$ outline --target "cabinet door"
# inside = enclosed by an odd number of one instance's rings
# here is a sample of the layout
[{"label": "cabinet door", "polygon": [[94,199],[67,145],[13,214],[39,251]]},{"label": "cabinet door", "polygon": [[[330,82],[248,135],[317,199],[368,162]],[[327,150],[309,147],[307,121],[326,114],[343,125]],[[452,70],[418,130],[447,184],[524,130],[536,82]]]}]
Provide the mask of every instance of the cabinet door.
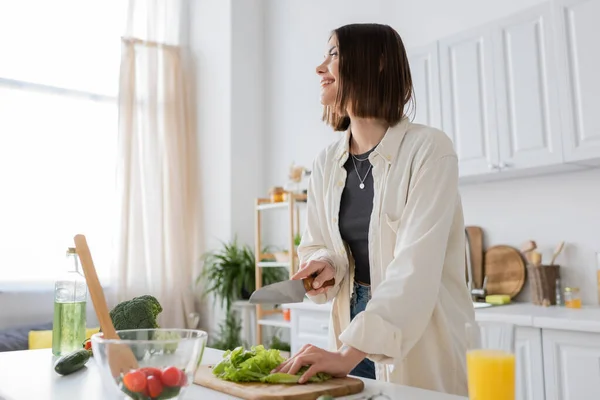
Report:
[{"label": "cabinet door", "polygon": [[600,334],[596,333],[578,332],[543,329],[544,372],[547,400],[597,400],[600,395]]},{"label": "cabinet door", "polygon": [[442,115],[443,129],[453,140],[458,157],[461,176],[473,176],[498,171],[498,143],[493,81],[491,31],[489,27],[465,32],[447,39],[440,41],[440,66],[442,97]]},{"label": "cabinet door", "polygon": [[500,159],[500,169],[517,169],[559,164],[563,162],[562,142],[556,81],[555,55],[553,39],[553,23],[550,4],[546,3],[497,22],[493,32],[495,88],[496,97]]},{"label": "cabinet door", "polygon": [[329,332],[329,313],[327,309],[315,310],[307,310],[299,308],[291,311],[291,351],[292,355],[297,353],[302,346],[306,344],[311,344],[328,350]]},{"label": "cabinet door", "polygon": [[409,50],[408,54],[414,91],[413,104],[413,108],[407,108],[406,112],[413,117],[413,122],[426,125],[440,129],[442,129],[441,114],[441,95],[439,83],[439,71],[438,48],[437,42],[434,44]]},{"label": "cabinet door", "polygon": [[557,28],[558,57],[559,87],[560,91],[565,158],[566,162],[580,162],[585,165],[587,161],[595,160],[594,165],[600,158],[600,119],[598,115],[600,108],[600,45],[598,40],[600,36],[600,0],[557,0],[554,12]]},{"label": "cabinet door", "polygon": [[541,329],[537,328],[523,327],[517,327],[515,348],[516,352],[516,400],[545,400],[544,387],[542,340]]}]

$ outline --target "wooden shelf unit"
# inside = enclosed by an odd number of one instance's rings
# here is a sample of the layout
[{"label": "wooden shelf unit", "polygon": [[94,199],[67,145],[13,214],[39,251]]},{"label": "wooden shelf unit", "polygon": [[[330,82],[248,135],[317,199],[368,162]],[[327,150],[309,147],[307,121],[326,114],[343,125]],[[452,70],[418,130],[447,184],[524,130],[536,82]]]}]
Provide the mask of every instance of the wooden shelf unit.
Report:
[{"label": "wooden shelf unit", "polygon": [[[298,261],[295,249],[295,236],[300,233],[300,207],[306,203],[306,195],[295,194],[286,191],[285,201],[281,202],[273,202],[267,198],[257,198],[255,206],[255,259],[256,267],[255,269],[256,289],[263,287],[262,276],[262,268],[283,267],[288,268],[290,278],[297,271],[298,265]],[[289,260],[294,260],[285,262],[269,261],[264,261],[264,259],[272,255],[263,253],[261,213],[272,210],[286,210],[289,227],[289,236],[288,241]],[[256,304],[256,340],[257,344],[262,344],[263,326],[272,326],[290,328],[290,322],[283,320],[283,310],[279,309],[268,310],[264,310],[260,304]]]}]

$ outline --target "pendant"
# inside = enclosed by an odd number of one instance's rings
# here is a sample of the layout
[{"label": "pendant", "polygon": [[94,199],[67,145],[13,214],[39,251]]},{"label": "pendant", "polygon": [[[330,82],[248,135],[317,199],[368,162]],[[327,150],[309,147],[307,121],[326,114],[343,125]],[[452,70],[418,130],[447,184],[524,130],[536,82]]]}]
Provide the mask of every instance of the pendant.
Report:
[{"label": "pendant", "polygon": [[360,189],[364,189],[365,186],[364,183],[360,183],[359,185]]}]

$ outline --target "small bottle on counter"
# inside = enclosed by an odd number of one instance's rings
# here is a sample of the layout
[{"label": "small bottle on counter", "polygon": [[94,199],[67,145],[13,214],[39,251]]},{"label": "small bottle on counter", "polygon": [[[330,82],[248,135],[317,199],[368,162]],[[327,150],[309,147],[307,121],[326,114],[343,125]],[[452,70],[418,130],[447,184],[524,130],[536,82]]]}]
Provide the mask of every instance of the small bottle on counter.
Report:
[{"label": "small bottle on counter", "polygon": [[575,287],[566,287],[565,289],[564,300],[565,306],[569,308],[574,308],[578,309],[582,306],[579,288]]},{"label": "small bottle on counter", "polygon": [[270,193],[271,198],[271,202],[276,203],[282,202],[285,201],[285,192],[283,188],[284,187],[276,187],[278,186],[271,188]]},{"label": "small bottle on counter", "polygon": [[556,288],[555,290],[556,298],[555,300],[556,306],[564,306],[563,298],[562,293],[561,282],[560,278],[557,278],[556,281]]}]

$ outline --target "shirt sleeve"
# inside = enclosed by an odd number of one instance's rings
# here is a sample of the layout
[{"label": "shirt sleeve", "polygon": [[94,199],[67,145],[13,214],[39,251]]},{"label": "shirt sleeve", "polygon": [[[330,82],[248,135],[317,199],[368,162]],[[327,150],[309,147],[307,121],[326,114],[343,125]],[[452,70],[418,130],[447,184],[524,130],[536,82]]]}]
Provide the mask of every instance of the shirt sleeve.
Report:
[{"label": "shirt sleeve", "polygon": [[340,341],[368,354],[369,358],[377,362],[392,362],[391,359],[404,358],[423,334],[429,322],[438,298],[447,245],[458,199],[458,171],[457,158],[453,156],[445,156],[430,163],[426,163],[413,177],[413,185],[409,192],[397,233],[393,260],[387,268],[385,277],[373,294],[364,311],[358,314],[340,336]]},{"label": "shirt sleeve", "polygon": [[307,199],[307,209],[306,226],[302,236],[301,242],[298,248],[298,253],[300,264],[315,260],[327,262],[335,269],[335,282],[334,287],[328,289],[326,293],[315,296],[308,296],[315,303],[321,304],[333,299],[340,289],[340,285],[347,271],[348,264],[344,259],[345,255],[337,253],[326,246],[325,235],[329,235],[329,228],[325,225],[328,220],[326,216],[325,209],[326,200],[324,195],[323,172],[323,156],[317,158],[313,164],[313,170],[309,181]]}]

